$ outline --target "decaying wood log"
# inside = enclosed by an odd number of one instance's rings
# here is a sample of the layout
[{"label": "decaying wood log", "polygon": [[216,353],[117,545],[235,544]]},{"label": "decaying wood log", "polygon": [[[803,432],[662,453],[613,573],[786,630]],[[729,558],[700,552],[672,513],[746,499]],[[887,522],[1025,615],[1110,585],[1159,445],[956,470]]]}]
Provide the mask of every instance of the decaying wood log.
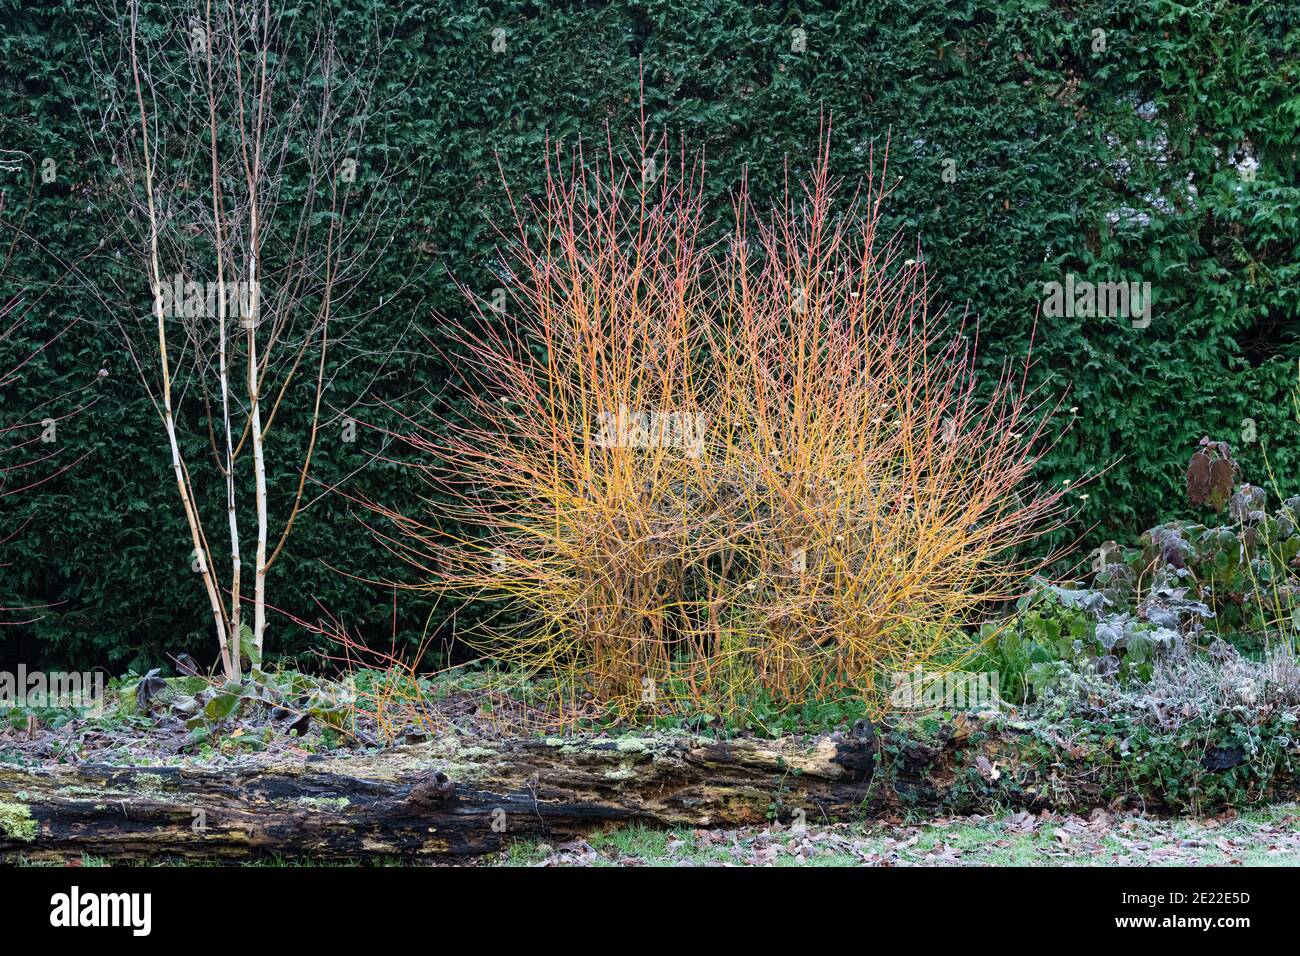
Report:
[{"label": "decaying wood log", "polygon": [[715,740],[687,734],[480,741],[451,738],[369,754],[247,758],[232,764],[124,768],[102,765],[15,767],[0,763],[0,856],[58,859],[88,854],[108,858],[193,857],[244,858],[266,852],[333,860],[384,857],[451,859],[490,852],[519,837],[543,837],[557,843],[606,826],[638,822],[654,826],[730,827],[800,819],[811,825],[869,817],[1028,811],[1084,812],[1099,807],[1185,812],[1215,812],[1239,800],[1288,800],[1300,796],[1300,780],[1293,771],[1275,767],[1243,790],[1216,787],[1216,776],[1236,769],[1246,755],[1221,749],[1206,751],[1192,769],[1194,786],[1170,792],[1163,777],[1137,771],[1150,754],[1126,751],[1105,741],[1065,739],[1051,726],[962,715],[949,723],[890,727],[877,734],[863,721],[850,733],[813,738]]},{"label": "decaying wood log", "polygon": [[687,735],[534,739],[467,743],[451,739],[365,755],[267,760],[244,766],[117,767],[93,765],[17,768],[0,764],[0,853],[55,859],[83,854],[109,858],[169,856],[232,858],[270,852],[335,859],[383,856],[453,858],[489,852],[518,837],[571,838],[608,824],[636,822],[665,826],[711,826],[753,824],[801,810],[808,820],[847,818],[860,810],[869,793],[877,743],[865,723],[855,733],[817,738],[711,740]]}]

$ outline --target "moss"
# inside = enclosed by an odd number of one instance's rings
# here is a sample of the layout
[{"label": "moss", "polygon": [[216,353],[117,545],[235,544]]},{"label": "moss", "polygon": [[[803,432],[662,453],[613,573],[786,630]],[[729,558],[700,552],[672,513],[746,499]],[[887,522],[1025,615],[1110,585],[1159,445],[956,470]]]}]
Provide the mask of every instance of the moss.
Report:
[{"label": "moss", "polygon": [[349,806],[350,802],[347,798],[301,797],[296,801],[301,805],[314,809],[340,811]]},{"label": "moss", "polygon": [[35,839],[38,827],[36,822],[32,817],[30,809],[23,803],[0,802],[0,830],[11,838],[31,842]]},{"label": "moss", "polygon": [[921,743],[928,745],[940,744],[945,741],[949,731],[949,724],[931,715],[915,717],[910,717],[899,722],[894,729],[897,733],[911,737]]},{"label": "moss", "polygon": [[93,787],[77,785],[70,785],[60,788],[61,795],[74,798],[78,797],[102,799],[107,793],[112,792],[111,788],[102,787]]},{"label": "moss", "polygon": [[163,787],[164,781],[162,776],[155,774],[139,774],[134,777],[133,782],[134,789],[139,793],[148,796],[162,796],[165,792]]}]

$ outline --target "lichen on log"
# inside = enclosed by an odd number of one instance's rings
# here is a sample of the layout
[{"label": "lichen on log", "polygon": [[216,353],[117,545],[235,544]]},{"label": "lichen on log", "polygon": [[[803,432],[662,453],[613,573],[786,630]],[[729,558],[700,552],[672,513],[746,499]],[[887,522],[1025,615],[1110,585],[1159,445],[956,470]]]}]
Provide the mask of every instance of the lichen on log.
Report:
[{"label": "lichen on log", "polygon": [[20,853],[29,858],[64,858],[85,853],[107,858],[188,857],[240,858],[271,852],[327,859],[352,859],[378,856],[452,858],[487,853],[518,837],[572,838],[605,825],[639,822],[651,825],[707,827],[753,824],[801,809],[808,818],[842,819],[860,810],[868,796],[875,760],[875,742],[869,728],[855,733],[814,738],[716,740],[685,734],[460,742],[455,737],[363,755],[334,755],[300,759],[278,758],[230,767],[192,765],[133,767],[93,765],[22,768],[0,765],[0,801],[19,801],[30,813],[33,840],[0,832],[0,854]]}]

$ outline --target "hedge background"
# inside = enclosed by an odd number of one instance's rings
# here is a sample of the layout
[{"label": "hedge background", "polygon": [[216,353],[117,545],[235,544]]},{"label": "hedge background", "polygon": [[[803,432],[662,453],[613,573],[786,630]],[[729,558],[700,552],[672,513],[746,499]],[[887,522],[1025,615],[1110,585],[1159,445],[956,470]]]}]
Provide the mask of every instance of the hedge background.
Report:
[{"label": "hedge background", "polygon": [[[1192,445],[1205,433],[1234,442],[1246,475],[1263,484],[1262,441],[1283,491],[1296,492],[1300,444],[1291,401],[1296,382],[1300,220],[1300,11],[1292,2],[1054,2],[1050,0],[759,3],[748,0],[498,3],[338,0],[328,6],[359,55],[375,18],[395,40],[385,60],[386,114],[361,168],[390,151],[411,173],[392,185],[411,206],[373,292],[393,297],[365,333],[378,349],[411,320],[436,342],[446,339],[433,310],[453,321],[466,312],[448,271],[473,288],[490,289],[491,220],[506,215],[496,157],[517,191],[537,185],[544,137],[603,139],[605,123],[630,132],[637,112],[639,62],[651,121],[708,149],[710,191],[720,214],[744,164],[759,195],[776,189],[785,159],[806,160],[824,108],[834,117],[833,164],[847,178],[864,172],[867,146],[891,138],[890,169],[902,176],[889,211],[897,227],[920,238],[941,298],[980,317],[983,358],[989,369],[1027,349],[1044,281],[1137,279],[1154,285],[1152,324],[1140,330],[1121,318],[1038,319],[1035,350],[1052,389],[1070,388],[1078,420],[1041,475],[1055,483],[1110,464],[1082,507],[1084,546],[1182,515],[1181,471]],[[88,458],[10,510],[33,521],[1,560],[0,603],[55,604],[35,625],[3,630],[0,661],[142,668],[184,648],[206,663],[212,639],[159,426],[101,306],[71,281],[46,294],[22,334],[31,343],[82,317],[0,410],[89,381],[104,367],[95,407],[59,430],[63,456]],[[0,0],[0,147],[57,160],[57,181],[37,184],[25,240],[0,227],[0,298],[46,288],[63,274],[49,252],[74,260],[100,241],[106,212],[85,197],[104,170],[97,169],[76,106],[95,102],[84,45],[111,28],[92,4]],[[448,612],[338,574],[391,572],[346,499],[330,496],[305,512],[271,577],[270,596],[298,616],[319,616],[315,600],[374,640],[444,626]],[[438,395],[444,375],[427,350],[407,351],[379,390],[395,396],[419,385]],[[397,465],[371,467],[351,488],[401,505],[418,492]],[[375,436],[363,431],[356,446],[324,441],[318,459],[323,482],[350,472]],[[267,636],[271,655],[305,655],[313,638],[275,618]],[[3,173],[7,215],[26,199],[31,176]],[[273,476],[272,507],[292,493],[291,466]],[[1244,181],[1236,166],[1249,154],[1259,162],[1255,182]],[[152,5],[146,19],[183,15],[174,3]],[[1254,419],[1257,441],[1243,444],[1243,420]],[[140,300],[121,307],[148,309],[148,289],[140,278]],[[505,50],[492,51],[494,29],[504,29]],[[420,280],[396,296],[403,276]]]}]

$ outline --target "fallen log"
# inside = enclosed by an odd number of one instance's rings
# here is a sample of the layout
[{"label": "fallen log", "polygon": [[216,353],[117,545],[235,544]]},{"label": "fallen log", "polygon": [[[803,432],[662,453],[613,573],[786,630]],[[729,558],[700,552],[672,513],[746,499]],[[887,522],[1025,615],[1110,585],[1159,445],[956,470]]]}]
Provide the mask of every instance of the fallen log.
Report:
[{"label": "fallen log", "polygon": [[819,737],[713,739],[684,733],[485,741],[454,738],[363,754],[336,754],[298,759],[264,756],[218,766],[191,761],[177,766],[46,765],[23,768],[0,763],[0,858],[64,859],[85,854],[112,859],[157,857],[242,858],[269,853],[325,859],[404,858],[457,859],[495,851],[513,839],[535,837],[560,842],[609,826],[637,823],[660,827],[736,827],[776,821],[813,824],[869,818],[1047,810],[1072,814],[1098,808],[1201,813],[1300,797],[1300,771],[1288,736],[1281,757],[1251,761],[1243,749],[1209,746],[1206,727],[1164,741],[1160,749],[1131,747],[1085,720],[1059,725],[963,715],[949,722],[913,721],[876,732],[864,721],[848,733]]},{"label": "fallen log", "polygon": [[865,724],[852,734],[815,738],[713,740],[685,735],[531,739],[466,743],[453,739],[361,755],[260,761],[244,766],[121,767],[91,764],[21,768],[0,764],[0,854],[20,854],[29,859],[61,859],[85,854],[112,859],[164,857],[244,858],[268,852],[335,860],[385,856],[453,858],[487,853],[519,837],[572,838],[606,825],[638,822],[659,826],[732,826],[803,814],[807,819],[843,819],[856,813],[866,801],[875,765],[876,744]]}]

